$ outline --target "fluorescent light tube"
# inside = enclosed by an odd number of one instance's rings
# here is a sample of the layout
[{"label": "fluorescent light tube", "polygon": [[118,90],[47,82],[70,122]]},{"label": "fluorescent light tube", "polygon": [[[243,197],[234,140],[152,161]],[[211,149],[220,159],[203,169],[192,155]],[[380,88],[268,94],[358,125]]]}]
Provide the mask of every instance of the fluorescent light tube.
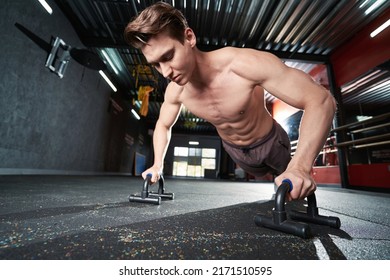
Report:
[{"label": "fluorescent light tube", "polygon": [[99,73],[104,79],[113,90],[115,92],[117,92],[117,89],[105,74],[102,70],[99,70]]},{"label": "fluorescent light tube", "polygon": [[44,0],[38,0],[40,4],[44,7],[47,12],[51,15],[53,11],[49,4]]},{"label": "fluorescent light tube", "polygon": [[388,19],[385,23],[380,26],[370,34],[371,39],[372,38],[376,36],[381,32],[388,27],[389,27],[390,23],[390,19]]},{"label": "fluorescent light tube", "polygon": [[134,115],[136,119],[140,120],[140,117],[134,109],[131,109],[131,113]]},{"label": "fluorescent light tube", "polygon": [[371,14],[370,13],[381,5],[386,1],[384,0],[378,0],[373,4],[365,11],[365,15]]},{"label": "fluorescent light tube", "polygon": [[107,53],[106,54],[105,50],[102,50],[102,53],[105,58],[110,65],[113,70],[114,70],[115,74],[118,74],[118,70],[116,68],[114,64],[111,60]]}]

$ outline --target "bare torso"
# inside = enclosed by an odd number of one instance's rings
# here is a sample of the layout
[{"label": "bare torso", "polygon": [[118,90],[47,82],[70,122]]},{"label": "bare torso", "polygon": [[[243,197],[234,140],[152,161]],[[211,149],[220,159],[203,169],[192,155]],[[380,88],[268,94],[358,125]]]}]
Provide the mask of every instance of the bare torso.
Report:
[{"label": "bare torso", "polygon": [[336,103],[327,90],[315,83],[311,77],[301,71],[286,67],[282,61],[272,54],[251,49],[226,47],[212,52],[201,52],[196,47],[196,36],[190,28],[185,28],[183,42],[173,38],[166,31],[151,37],[142,47],[142,51],[147,61],[151,64],[165,77],[173,81],[168,86],[165,93],[165,99],[160,111],[160,115],[157,121],[153,138],[155,159],[152,167],[143,172],[144,179],[147,173],[153,173],[152,182],[156,182],[163,169],[164,157],[169,144],[172,126],[177,119],[182,105],[194,114],[208,121],[215,126],[222,139],[238,146],[247,146],[256,142],[268,134],[273,126],[273,119],[265,107],[264,100],[264,88],[277,98],[292,106],[305,111],[300,127],[300,143],[285,172],[274,179],[277,185],[281,183],[284,178],[289,178],[294,186],[293,191],[287,195],[292,199],[303,199],[315,190],[316,185],[311,176],[312,165],[326,138],[336,109]]},{"label": "bare torso", "polygon": [[233,144],[241,146],[246,146],[256,142],[268,134],[272,127],[273,121],[271,116],[265,106],[264,95],[264,91],[262,87],[253,85],[253,83],[245,79],[226,66],[230,62],[223,59],[221,63],[218,63],[218,56],[212,67],[203,66],[202,71],[206,72],[211,78],[209,83],[205,86],[196,87],[190,83],[181,88],[178,99],[188,110],[199,117],[204,119],[214,125],[222,139]]}]

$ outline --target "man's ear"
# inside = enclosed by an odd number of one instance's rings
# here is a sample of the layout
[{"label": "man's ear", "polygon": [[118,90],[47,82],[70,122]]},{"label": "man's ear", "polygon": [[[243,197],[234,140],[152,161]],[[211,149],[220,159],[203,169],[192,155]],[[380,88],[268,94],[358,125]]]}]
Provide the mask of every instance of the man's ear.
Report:
[{"label": "man's ear", "polygon": [[186,28],[184,32],[185,32],[185,40],[190,44],[192,48],[195,47],[196,43],[196,38],[195,34],[191,28]]}]

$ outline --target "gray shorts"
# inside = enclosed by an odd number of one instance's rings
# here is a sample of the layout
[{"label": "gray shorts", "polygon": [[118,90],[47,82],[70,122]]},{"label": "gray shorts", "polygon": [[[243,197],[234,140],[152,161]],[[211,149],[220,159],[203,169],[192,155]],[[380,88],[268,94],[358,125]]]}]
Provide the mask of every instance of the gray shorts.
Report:
[{"label": "gray shorts", "polygon": [[274,175],[278,175],[285,171],[289,162],[291,159],[291,152],[290,141],[287,134],[281,126],[274,120],[274,124],[269,134],[258,141],[248,146],[237,146],[222,140],[223,146],[232,159],[236,163],[245,171],[255,176],[263,176],[269,173]]}]

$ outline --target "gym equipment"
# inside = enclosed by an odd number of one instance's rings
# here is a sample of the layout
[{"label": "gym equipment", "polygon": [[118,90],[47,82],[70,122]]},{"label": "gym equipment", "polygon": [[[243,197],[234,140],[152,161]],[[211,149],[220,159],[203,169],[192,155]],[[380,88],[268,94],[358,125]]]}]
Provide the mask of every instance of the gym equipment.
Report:
[{"label": "gym equipment", "polygon": [[[337,217],[325,216],[319,215],[315,194],[312,194],[307,197],[308,206],[306,208],[306,213],[293,210],[289,214],[290,219],[289,221],[285,207],[285,197],[287,193],[291,191],[293,187],[291,181],[286,178],[278,188],[275,197],[275,207],[272,212],[272,217],[268,217],[261,215],[257,215],[254,220],[256,225],[265,227],[295,235],[305,239],[312,237],[311,229],[308,224],[303,222],[313,223],[322,225],[326,225],[338,229],[341,225],[340,219]],[[294,220],[300,220],[298,221],[292,221]]]},{"label": "gym equipment", "polygon": [[95,70],[103,70],[107,69],[106,65],[99,55],[87,49],[83,48],[77,48],[66,44],[61,38],[57,37],[56,38],[52,37],[51,43],[46,41],[19,23],[15,22],[15,26],[38,46],[42,49],[47,52],[48,55],[45,66],[55,73],[61,78],[63,78],[69,62],[72,57],[75,60],[80,64],[88,68]]},{"label": "gym equipment", "polygon": [[174,193],[166,193],[164,188],[165,182],[163,177],[161,174],[159,181],[159,187],[157,192],[149,191],[149,187],[151,183],[152,174],[147,174],[146,178],[145,178],[142,190],[140,194],[131,194],[129,197],[129,202],[151,203],[152,204],[160,205],[161,203],[162,198],[170,199],[173,200],[174,198]]}]

